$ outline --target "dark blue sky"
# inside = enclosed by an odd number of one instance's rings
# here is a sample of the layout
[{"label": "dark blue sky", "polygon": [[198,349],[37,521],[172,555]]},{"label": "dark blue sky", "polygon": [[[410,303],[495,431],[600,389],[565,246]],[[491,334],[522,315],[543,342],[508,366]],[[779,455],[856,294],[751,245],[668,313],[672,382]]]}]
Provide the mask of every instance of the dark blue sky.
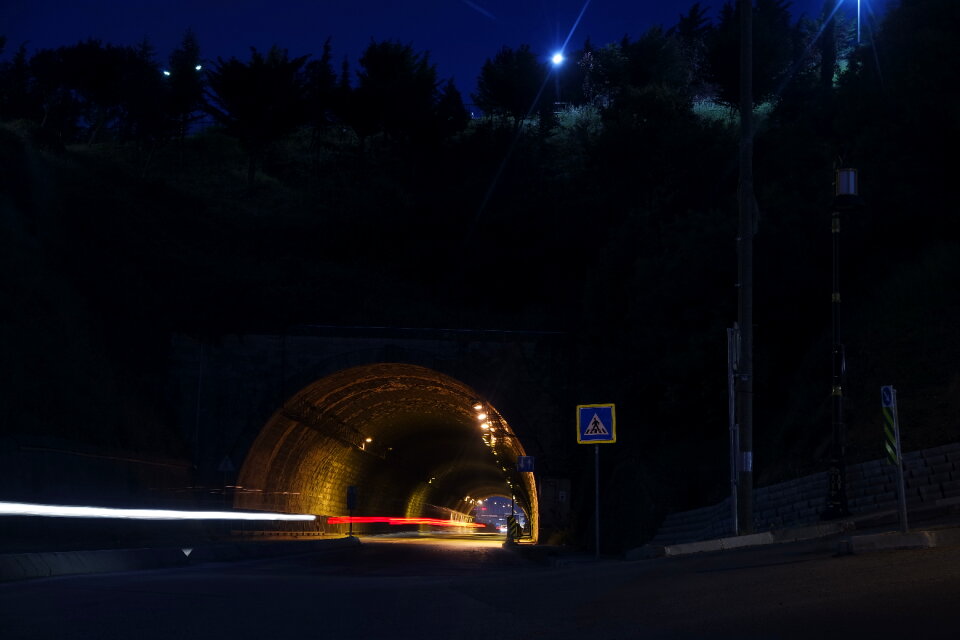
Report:
[{"label": "dark blue sky", "polygon": [[[8,37],[7,57],[21,42],[28,41],[30,50],[72,44],[91,36],[113,44],[135,44],[146,37],[156,46],[160,60],[164,60],[189,26],[196,32],[205,58],[228,57],[247,59],[250,45],[266,51],[273,43],[288,49],[291,55],[318,54],[326,37],[331,36],[336,65],[347,55],[353,65],[370,40],[394,40],[413,45],[418,51],[429,51],[441,77],[454,76],[458,87],[467,95],[474,89],[476,77],[486,57],[492,57],[501,46],[531,45],[533,50],[546,56],[566,39],[585,3],[581,0],[174,0],[159,1],[125,0],[3,0],[0,4],[0,34]],[[637,37],[652,25],[672,26],[681,12],[688,10],[693,0],[591,0],[570,41],[570,49],[579,48],[587,37],[600,46],[627,34]],[[795,14],[817,15],[825,0],[793,0]],[[888,0],[862,0],[865,19],[869,5],[878,9]],[[700,3],[715,11],[723,0],[706,0]],[[845,0],[846,8],[855,11],[857,0]]]}]

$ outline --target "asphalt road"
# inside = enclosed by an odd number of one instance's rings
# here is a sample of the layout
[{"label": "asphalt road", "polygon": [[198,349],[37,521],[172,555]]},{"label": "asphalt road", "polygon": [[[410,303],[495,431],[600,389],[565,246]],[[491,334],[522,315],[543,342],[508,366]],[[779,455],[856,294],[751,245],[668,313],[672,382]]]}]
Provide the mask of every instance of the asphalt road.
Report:
[{"label": "asphalt road", "polygon": [[0,638],[116,639],[367,638],[617,639],[625,638],[954,638],[960,635],[960,548],[943,548],[836,557],[807,543],[685,557],[632,562],[575,558],[562,567],[531,562],[492,539],[393,539],[365,539],[360,547],[333,554],[308,554],[258,561],[200,565],[177,569],[55,578],[0,584]]}]

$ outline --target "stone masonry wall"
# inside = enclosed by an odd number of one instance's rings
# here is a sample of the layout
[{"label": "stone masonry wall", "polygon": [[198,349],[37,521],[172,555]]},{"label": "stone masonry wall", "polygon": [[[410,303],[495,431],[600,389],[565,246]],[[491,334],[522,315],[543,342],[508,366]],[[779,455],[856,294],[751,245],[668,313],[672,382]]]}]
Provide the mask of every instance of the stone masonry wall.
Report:
[{"label": "stone masonry wall", "polygon": [[[818,522],[825,505],[828,484],[827,473],[823,472],[754,490],[754,514],[755,532],[814,524]],[[954,443],[904,454],[905,480],[908,509],[956,500],[960,503],[960,443]],[[896,469],[882,458],[850,466],[846,473],[848,505],[851,515],[855,515],[897,509]],[[651,542],[657,546],[705,540],[733,535],[730,497],[718,504],[668,515]]]}]

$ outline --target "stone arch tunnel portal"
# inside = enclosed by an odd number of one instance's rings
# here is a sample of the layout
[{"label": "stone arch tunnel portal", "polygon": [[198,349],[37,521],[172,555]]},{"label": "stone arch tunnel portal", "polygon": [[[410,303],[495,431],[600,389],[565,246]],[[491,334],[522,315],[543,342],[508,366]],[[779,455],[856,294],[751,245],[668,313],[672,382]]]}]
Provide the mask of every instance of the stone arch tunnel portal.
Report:
[{"label": "stone arch tunnel portal", "polygon": [[347,487],[357,486],[354,516],[371,516],[447,518],[470,513],[476,500],[491,496],[514,495],[518,507],[528,515],[531,534],[536,540],[539,523],[535,474],[516,470],[517,457],[525,454],[521,443],[502,414],[468,385],[435,370],[412,364],[382,363],[348,368],[315,381],[294,394],[271,417],[255,439],[239,471],[235,504],[238,508],[337,516],[348,515]]}]

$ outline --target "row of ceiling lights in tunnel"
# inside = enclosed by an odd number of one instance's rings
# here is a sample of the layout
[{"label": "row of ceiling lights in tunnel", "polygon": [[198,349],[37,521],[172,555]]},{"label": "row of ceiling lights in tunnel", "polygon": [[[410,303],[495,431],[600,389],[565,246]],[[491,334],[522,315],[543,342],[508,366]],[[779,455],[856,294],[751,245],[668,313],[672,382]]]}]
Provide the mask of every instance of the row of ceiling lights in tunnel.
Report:
[{"label": "row of ceiling lights in tunnel", "polygon": [[482,433],[481,437],[483,441],[491,450],[499,467],[503,473],[505,482],[508,488],[511,500],[515,501],[516,499],[513,483],[506,465],[500,458],[500,453],[497,448],[498,438],[501,443],[513,436],[507,433],[501,422],[500,417],[492,411],[488,413],[482,401],[474,401],[473,406]]}]

